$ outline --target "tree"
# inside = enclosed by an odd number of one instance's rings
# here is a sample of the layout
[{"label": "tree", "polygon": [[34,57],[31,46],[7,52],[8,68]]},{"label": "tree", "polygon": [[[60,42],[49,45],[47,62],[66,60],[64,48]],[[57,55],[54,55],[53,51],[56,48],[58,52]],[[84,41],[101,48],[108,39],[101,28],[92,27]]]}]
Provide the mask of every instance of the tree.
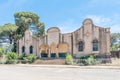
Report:
[{"label": "tree", "polygon": [[10,43],[11,45],[15,37],[16,31],[18,28],[15,24],[8,23],[6,24],[1,27],[0,28],[0,35],[3,36],[8,36],[9,38]]},{"label": "tree", "polygon": [[45,34],[45,27],[44,23],[41,23],[39,22],[36,28],[36,30],[37,30],[35,35],[40,36],[44,36]]},{"label": "tree", "polygon": [[111,45],[115,44],[115,43],[119,42],[120,38],[120,33],[111,33],[110,38],[111,36],[110,41],[111,39]]},{"label": "tree", "polygon": [[17,37],[18,39],[22,37],[23,35],[24,37],[24,33],[26,29],[30,28],[31,24],[32,25],[35,27],[31,27],[33,31],[34,30],[35,31],[35,35],[43,36],[45,31],[44,28],[44,23],[41,23],[39,20],[40,17],[36,14],[31,12],[16,12],[14,15],[16,25],[20,27],[18,28],[17,33]]},{"label": "tree", "polygon": [[111,50],[118,50],[116,49],[120,48],[120,33],[113,33],[110,35],[111,45]]},{"label": "tree", "polygon": [[[19,26],[17,30],[16,39],[16,41],[22,37],[24,36],[24,34],[25,30],[30,28],[34,34],[35,35],[40,37],[44,36],[45,32],[45,27],[44,23],[40,22],[39,18],[40,18],[37,14],[30,12],[16,12],[14,15],[16,25]],[[39,41],[39,38],[38,39]],[[38,44],[39,46],[39,43]]]}]

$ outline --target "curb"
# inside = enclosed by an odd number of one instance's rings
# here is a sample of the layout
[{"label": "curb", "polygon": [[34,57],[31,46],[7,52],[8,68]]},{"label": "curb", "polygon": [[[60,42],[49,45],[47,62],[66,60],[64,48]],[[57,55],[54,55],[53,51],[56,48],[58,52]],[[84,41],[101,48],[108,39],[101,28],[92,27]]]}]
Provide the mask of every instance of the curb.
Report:
[{"label": "curb", "polygon": [[24,64],[13,64],[15,65],[11,64],[13,65],[2,65],[0,66],[5,66],[18,67],[38,67],[51,68],[73,68],[86,69],[120,69],[120,66],[83,66],[69,65],[38,65]]}]

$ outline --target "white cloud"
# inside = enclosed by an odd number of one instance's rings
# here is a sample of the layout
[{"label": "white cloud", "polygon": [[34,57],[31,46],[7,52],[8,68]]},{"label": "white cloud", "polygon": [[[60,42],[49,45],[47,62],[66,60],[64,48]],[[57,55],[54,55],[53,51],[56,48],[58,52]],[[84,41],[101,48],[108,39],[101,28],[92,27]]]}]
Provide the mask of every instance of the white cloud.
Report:
[{"label": "white cloud", "polygon": [[106,27],[104,28],[108,27],[112,28],[110,29],[111,31],[111,33],[116,33],[120,32],[120,21],[119,23],[120,19],[120,15],[116,14],[111,17],[107,17],[94,15],[88,15],[84,17],[84,18],[80,20],[81,22],[77,22],[76,20],[70,19],[59,24],[56,26],[60,28],[62,33],[67,33],[65,32],[69,33],[67,32],[72,32],[81,27],[82,26],[82,21],[87,18],[91,18],[92,19],[94,24],[97,26]]},{"label": "white cloud", "polygon": [[57,27],[59,27],[62,33],[66,33],[75,31],[77,29],[81,26],[81,23],[74,22],[76,21],[72,19],[71,19],[69,20],[68,20],[57,25]]},{"label": "white cloud", "polygon": [[91,18],[92,19],[94,24],[98,26],[109,27],[111,28],[111,32],[113,33],[118,32],[120,32],[120,21],[119,23],[120,19],[120,15],[118,14],[114,14],[116,15],[113,15],[110,17],[99,16],[93,15],[88,15],[84,18]]},{"label": "white cloud", "polygon": [[85,17],[87,18],[91,18],[92,19],[94,24],[97,25],[102,26],[106,26],[111,25],[109,24],[113,21],[111,20],[113,19],[101,16],[92,15],[88,15],[88,16]]}]

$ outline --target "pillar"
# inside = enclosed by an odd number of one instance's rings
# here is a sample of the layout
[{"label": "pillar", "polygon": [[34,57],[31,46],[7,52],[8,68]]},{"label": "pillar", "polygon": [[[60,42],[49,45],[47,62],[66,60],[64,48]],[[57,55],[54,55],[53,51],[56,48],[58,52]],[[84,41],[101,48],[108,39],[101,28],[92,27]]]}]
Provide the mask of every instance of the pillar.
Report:
[{"label": "pillar", "polygon": [[41,58],[41,49],[39,52],[39,56],[38,54],[39,58]]},{"label": "pillar", "polygon": [[56,48],[56,58],[59,58],[58,52],[58,48]]},{"label": "pillar", "polygon": [[50,49],[48,49],[48,58],[50,58]]}]

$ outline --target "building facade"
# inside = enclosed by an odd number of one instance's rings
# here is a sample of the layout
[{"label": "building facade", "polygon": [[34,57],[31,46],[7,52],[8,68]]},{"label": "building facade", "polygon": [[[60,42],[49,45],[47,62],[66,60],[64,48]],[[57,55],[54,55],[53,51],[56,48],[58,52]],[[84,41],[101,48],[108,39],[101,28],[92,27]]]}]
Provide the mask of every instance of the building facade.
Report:
[{"label": "building facade", "polygon": [[61,30],[57,27],[52,27],[47,30],[47,32],[46,36],[42,37],[37,37],[33,35],[32,34],[32,33],[29,29],[25,31],[25,35],[18,41],[18,53],[24,53],[28,55],[33,54],[34,54],[41,58],[43,57],[56,58],[65,57],[66,53],[69,53],[73,55],[74,56],[79,57],[84,55],[91,54],[103,55],[110,54],[110,28],[104,28],[97,26],[94,25],[92,20],[88,18],[84,20],[82,26],[80,28],[73,32],[69,33],[62,34],[60,31]]}]

